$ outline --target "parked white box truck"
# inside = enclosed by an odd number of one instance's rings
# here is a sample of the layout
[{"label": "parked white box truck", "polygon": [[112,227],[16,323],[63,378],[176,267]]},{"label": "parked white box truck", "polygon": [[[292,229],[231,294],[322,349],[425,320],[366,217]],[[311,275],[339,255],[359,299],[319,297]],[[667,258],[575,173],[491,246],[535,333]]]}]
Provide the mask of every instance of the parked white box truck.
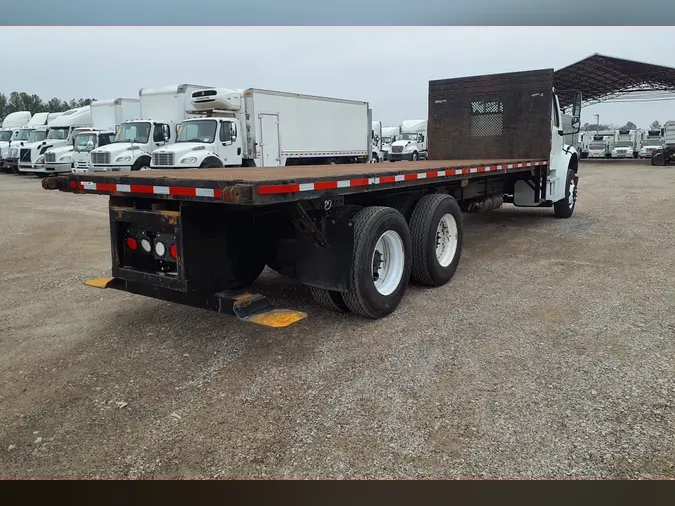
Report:
[{"label": "parked white box truck", "polygon": [[640,148],[641,136],[641,132],[637,130],[621,129],[615,131],[614,138],[614,146],[611,153],[611,158],[637,158]]},{"label": "parked white box truck", "polygon": [[414,161],[427,158],[427,120],[406,120],[401,123],[401,133],[397,141],[392,144],[389,160],[392,161],[409,160]]},{"label": "parked white box truck", "polygon": [[646,137],[642,144],[641,148],[639,152],[638,157],[641,159],[651,158],[654,150],[658,149],[663,145],[662,129],[655,130],[648,130],[646,133]]},{"label": "parked white box truck", "polygon": [[111,144],[91,150],[91,166],[85,169],[89,172],[124,171],[133,171],[150,168],[152,153],[156,148],[175,142],[177,135],[178,125],[183,121],[193,116],[189,112],[192,108],[192,93],[197,90],[208,89],[207,86],[183,84],[151,88],[144,88],[139,91],[140,107],[140,117],[121,123],[117,129],[115,141]]},{"label": "parked white box truck", "polygon": [[19,133],[21,128],[25,126],[31,119],[31,113],[28,111],[19,111],[8,114],[4,119],[0,131],[0,168],[4,168],[4,163],[9,153],[9,148],[13,140],[15,140]]},{"label": "parked white box truck", "polygon": [[73,130],[78,127],[86,127],[91,128],[91,113],[90,106],[72,109],[65,112],[53,115],[48,122],[47,128],[41,128],[30,134],[35,136],[34,140],[21,146],[18,167],[20,173],[45,174],[45,154],[50,149],[71,144]]},{"label": "parked white box truck", "polygon": [[117,98],[115,99],[95,101],[91,105],[93,131],[74,139],[73,150],[73,170],[80,171],[88,171],[92,165],[90,152],[94,149],[111,144],[114,140],[117,127],[127,121],[141,118],[140,100],[132,98]]},{"label": "parked white box truck", "polygon": [[275,166],[348,163],[369,161],[371,157],[371,113],[367,102],[354,101],[256,89],[238,90],[220,88],[195,91],[192,95],[194,113],[203,116],[186,120],[181,123],[175,143],[155,150],[152,157],[152,168],[170,167],[181,168],[210,168],[242,166],[270,167]]},{"label": "parked white box truck", "polygon": [[396,141],[400,135],[400,125],[398,126],[394,126],[384,127],[382,133],[382,149],[384,161],[388,159],[388,156],[391,151],[391,147],[392,143]]}]

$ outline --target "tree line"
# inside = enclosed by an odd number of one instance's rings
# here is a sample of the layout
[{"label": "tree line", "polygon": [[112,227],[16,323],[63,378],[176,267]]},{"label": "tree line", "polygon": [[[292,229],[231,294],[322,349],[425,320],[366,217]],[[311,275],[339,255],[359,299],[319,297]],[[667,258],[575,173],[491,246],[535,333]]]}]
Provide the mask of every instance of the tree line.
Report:
[{"label": "tree line", "polygon": [[[630,121],[623,126],[617,127],[615,125],[607,124],[586,123],[581,127],[581,131],[600,131],[622,129],[632,130],[637,129],[636,124]],[[661,125],[659,121],[655,121],[650,124],[649,129],[652,130],[656,130],[661,128]]]},{"label": "tree line", "polygon": [[71,109],[85,106],[90,104],[96,98],[74,99],[74,98],[69,101],[59,99],[55,97],[45,101],[39,95],[22,92],[11,92],[8,97],[5,93],[0,93],[0,118],[5,118],[9,113],[20,111],[29,111],[33,115],[39,112],[64,112]]}]

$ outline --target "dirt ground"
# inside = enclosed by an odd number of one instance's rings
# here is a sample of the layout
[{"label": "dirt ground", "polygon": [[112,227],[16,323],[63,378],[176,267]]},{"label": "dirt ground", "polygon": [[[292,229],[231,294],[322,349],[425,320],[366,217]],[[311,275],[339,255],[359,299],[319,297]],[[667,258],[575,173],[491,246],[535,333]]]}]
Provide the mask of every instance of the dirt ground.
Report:
[{"label": "dirt ground", "polygon": [[108,275],[110,261],[106,198],[42,191],[39,179],[0,173],[0,477],[675,477],[675,204],[675,167],[651,167],[648,162],[582,162],[578,206],[571,220],[554,219],[552,210],[504,208],[465,218],[465,250],[457,273],[448,285],[433,290],[412,286],[397,312],[379,322],[319,310],[306,288],[266,271],[254,286],[278,305],[307,311],[310,318],[282,330],[259,327],[228,316],[119,292],[83,286],[86,279]]}]

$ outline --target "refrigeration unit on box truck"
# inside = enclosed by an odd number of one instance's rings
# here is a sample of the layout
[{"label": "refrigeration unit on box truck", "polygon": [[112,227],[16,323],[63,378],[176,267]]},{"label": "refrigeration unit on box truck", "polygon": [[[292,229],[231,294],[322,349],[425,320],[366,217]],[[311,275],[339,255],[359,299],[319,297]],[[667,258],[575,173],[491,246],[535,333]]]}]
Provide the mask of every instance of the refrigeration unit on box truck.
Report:
[{"label": "refrigeration unit on box truck", "polygon": [[187,119],[180,124],[175,143],[155,150],[152,156],[151,168],[211,168],[249,166],[265,167],[319,164],[333,164],[363,162],[370,160],[371,114],[367,103],[355,101],[257,89],[237,90],[218,88],[192,92],[193,116],[201,113],[202,117]]},{"label": "refrigeration unit on box truck", "polygon": [[92,150],[113,143],[117,127],[124,122],[141,117],[140,106],[140,100],[132,98],[117,98],[108,100],[94,101],[91,106],[93,132],[75,141],[73,148],[73,170],[87,172],[92,165],[90,154]]},{"label": "refrigeration unit on box truck", "polygon": [[[308,286],[318,303],[326,308],[378,319],[395,311],[405,294],[409,279],[428,286],[442,286],[451,280],[459,264],[463,242],[462,212],[485,212],[507,203],[525,207],[552,207],[557,218],[571,218],[577,201],[579,160],[575,148],[565,145],[564,137],[579,131],[581,94],[573,94],[573,131],[562,129],[560,105],[553,89],[553,68],[534,71],[434,81],[429,82],[429,160],[403,163],[290,166],[145,171],[132,173],[74,174],[46,178],[42,184],[45,189],[109,196],[109,213],[112,277],[90,280],[88,284],[233,314],[243,320],[280,328],[306,317],[306,313],[272,308],[266,296],[245,291],[267,266]],[[540,258],[560,253],[543,249]],[[252,108],[254,125],[260,109]],[[362,128],[370,129],[370,120]]]},{"label": "refrigeration unit on box truck", "polygon": [[140,107],[140,117],[121,123],[117,129],[115,141],[111,144],[91,150],[91,166],[86,169],[88,172],[133,171],[150,168],[152,153],[156,148],[175,142],[178,124],[191,116],[188,111],[192,108],[191,99],[192,91],[210,88],[202,85],[181,84],[152,88],[144,88],[139,91]]}]

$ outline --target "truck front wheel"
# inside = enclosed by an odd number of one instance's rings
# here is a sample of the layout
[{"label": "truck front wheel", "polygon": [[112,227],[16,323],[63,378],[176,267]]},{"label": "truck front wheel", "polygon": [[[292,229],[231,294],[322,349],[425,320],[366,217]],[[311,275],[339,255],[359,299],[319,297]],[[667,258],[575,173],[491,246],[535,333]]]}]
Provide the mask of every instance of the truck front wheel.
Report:
[{"label": "truck front wheel", "polygon": [[147,170],[150,168],[150,164],[151,160],[149,158],[145,157],[141,157],[135,162],[131,168],[131,171]]},{"label": "truck front wheel", "polygon": [[200,168],[222,168],[223,166],[222,162],[218,159],[213,157],[208,157],[210,158],[207,158],[200,164]]},{"label": "truck front wheel", "polygon": [[346,306],[354,313],[371,318],[381,318],[393,312],[399,305],[406,291],[411,271],[411,239],[408,225],[401,213],[392,208],[375,206],[366,208],[358,212],[353,218],[354,232],[354,240],[350,273],[350,288],[343,295]]},{"label": "truck front wheel", "polygon": [[412,277],[416,282],[430,286],[441,286],[445,284],[452,278],[460,261],[463,239],[462,217],[460,208],[456,200],[452,196],[443,194],[432,194],[424,197],[417,203],[410,219],[410,227],[412,239]]},{"label": "truck front wheel", "polygon": [[413,152],[411,159],[415,162],[419,160],[419,156],[417,152]]},{"label": "truck front wheel", "polygon": [[557,202],[554,203],[554,213],[557,218],[568,218],[572,216],[574,210],[577,197],[577,185],[578,179],[572,169],[568,169],[567,173],[565,197]]}]

